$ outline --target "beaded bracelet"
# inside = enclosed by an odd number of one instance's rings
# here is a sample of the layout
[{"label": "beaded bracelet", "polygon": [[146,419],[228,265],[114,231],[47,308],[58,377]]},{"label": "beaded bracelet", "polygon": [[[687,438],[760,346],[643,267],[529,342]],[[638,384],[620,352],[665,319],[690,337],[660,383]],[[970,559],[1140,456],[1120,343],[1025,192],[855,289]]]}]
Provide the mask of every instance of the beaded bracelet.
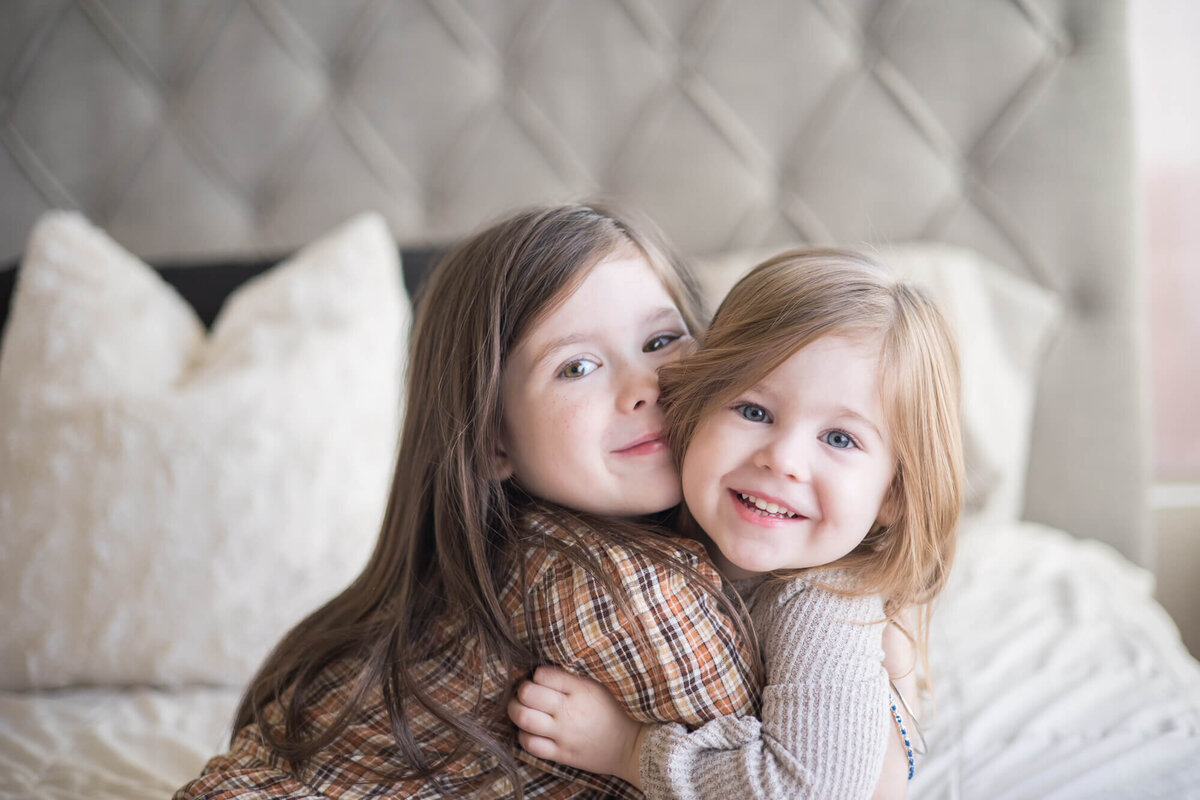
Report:
[{"label": "beaded bracelet", "polygon": [[911,781],[915,775],[914,758],[914,752],[902,719],[898,711],[895,699],[893,695],[889,692],[889,700],[891,711],[899,730],[905,745],[908,762],[908,780]]}]

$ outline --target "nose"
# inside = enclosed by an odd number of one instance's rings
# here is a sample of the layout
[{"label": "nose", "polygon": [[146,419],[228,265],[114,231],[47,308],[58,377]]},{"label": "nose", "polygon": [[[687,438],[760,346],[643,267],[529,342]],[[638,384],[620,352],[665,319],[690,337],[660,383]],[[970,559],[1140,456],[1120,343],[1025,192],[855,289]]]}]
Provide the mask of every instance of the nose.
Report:
[{"label": "nose", "polygon": [[659,398],[659,384],[657,371],[653,366],[642,364],[625,364],[623,379],[617,393],[617,404],[620,411],[628,412],[656,406]]},{"label": "nose", "polygon": [[807,481],[811,479],[810,457],[798,436],[782,433],[771,437],[757,448],[753,457],[753,463],[757,467],[787,479],[797,481]]}]

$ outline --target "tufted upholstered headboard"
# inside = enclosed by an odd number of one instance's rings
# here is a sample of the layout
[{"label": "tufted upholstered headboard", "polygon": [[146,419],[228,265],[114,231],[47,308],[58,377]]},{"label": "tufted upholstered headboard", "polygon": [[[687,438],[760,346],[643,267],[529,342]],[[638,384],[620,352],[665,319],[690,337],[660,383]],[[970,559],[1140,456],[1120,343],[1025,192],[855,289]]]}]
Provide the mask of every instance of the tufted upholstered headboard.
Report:
[{"label": "tufted upholstered headboard", "polygon": [[33,221],[48,207],[76,207],[145,259],[185,259],[272,255],[303,242],[361,209],[379,209],[403,245],[442,244],[514,206],[605,193],[644,209],[688,254],[708,254],[754,245],[942,240],[966,245],[1059,293],[1067,310],[1040,384],[1025,517],[1113,543],[1136,560],[1147,563],[1140,272],[1136,252],[1125,6],[1115,0],[614,0],[191,0],[9,0],[0,37],[0,262],[18,257]]}]

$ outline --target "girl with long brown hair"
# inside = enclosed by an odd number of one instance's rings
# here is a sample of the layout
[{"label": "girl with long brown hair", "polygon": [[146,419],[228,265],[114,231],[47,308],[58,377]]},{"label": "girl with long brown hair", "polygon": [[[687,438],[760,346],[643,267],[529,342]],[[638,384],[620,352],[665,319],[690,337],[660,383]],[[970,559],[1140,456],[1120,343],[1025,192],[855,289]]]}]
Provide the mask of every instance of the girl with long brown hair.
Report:
[{"label": "girl with long brown hair", "polygon": [[760,718],[725,718],[691,733],[678,725],[646,725],[632,720],[596,685],[558,670],[543,667],[521,687],[509,713],[523,730],[519,740],[533,753],[587,769],[624,776],[652,798],[777,797],[867,797],[876,786],[899,794],[881,772],[890,736],[904,757],[901,773],[911,779],[914,769],[912,718],[879,662],[885,624],[906,628],[909,610],[916,610],[913,637],[920,660],[927,660],[928,614],[952,563],[963,478],[958,366],[953,336],[934,303],[917,288],[896,279],[868,257],[846,250],[814,249],[786,252],[754,268],[729,291],[699,349],[660,371],[670,441],[680,458],[686,512],[725,577],[746,594],[768,669]]},{"label": "girl with long brown hair", "polygon": [[761,666],[749,631],[700,544],[667,535],[680,494],[678,472],[665,441],[656,371],[686,353],[703,322],[694,281],[648,224],[591,205],[533,208],[496,223],[456,247],[435,270],[419,302],[411,347],[406,408],[393,484],[377,547],[360,576],[342,593],[297,625],[274,649],[247,688],[236,716],[230,751],[209,761],[202,776],[177,792],[176,798],[283,797],[517,797],[635,796],[626,783],[546,762],[519,751],[504,709],[516,682],[538,663],[552,662],[596,679],[638,720],[691,724],[755,710]]}]

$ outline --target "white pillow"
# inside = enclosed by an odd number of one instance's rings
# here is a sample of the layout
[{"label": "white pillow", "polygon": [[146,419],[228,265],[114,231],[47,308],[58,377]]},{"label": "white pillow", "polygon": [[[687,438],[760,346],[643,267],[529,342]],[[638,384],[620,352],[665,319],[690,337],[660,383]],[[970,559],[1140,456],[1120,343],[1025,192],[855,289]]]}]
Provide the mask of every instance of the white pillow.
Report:
[{"label": "white pillow", "polygon": [[[1021,518],[1034,406],[1042,360],[1062,309],[1056,294],[993,264],[972,250],[942,243],[920,242],[889,246],[875,255],[897,274],[926,288],[939,304],[957,335],[962,365],[963,407],[967,477],[966,513],[980,519],[1014,520]],[[709,306],[715,308],[734,283],[754,265],[789,248],[774,247],[730,254],[703,260],[698,265],[699,279]]]},{"label": "white pillow", "polygon": [[35,226],[22,264],[0,358],[0,682],[7,690],[79,684],[242,684],[285,630],[345,586],[364,565],[378,533],[394,458],[409,317],[395,246],[382,218],[368,214],[351,221],[234,292],[207,336],[195,313],[156,273],[76,214],[52,211]]}]

